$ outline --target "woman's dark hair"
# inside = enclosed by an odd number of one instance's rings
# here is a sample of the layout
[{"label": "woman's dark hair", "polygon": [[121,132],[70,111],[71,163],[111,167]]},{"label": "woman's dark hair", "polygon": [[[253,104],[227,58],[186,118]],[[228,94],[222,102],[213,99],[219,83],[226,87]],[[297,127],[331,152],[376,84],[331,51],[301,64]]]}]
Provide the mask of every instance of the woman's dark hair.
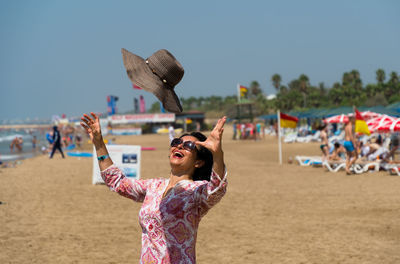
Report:
[{"label": "woman's dark hair", "polygon": [[[193,180],[196,181],[200,181],[205,180],[210,181],[211,172],[212,172],[213,161],[213,157],[211,152],[207,149],[201,146],[197,149],[197,158],[198,160],[202,160],[204,161],[204,165],[200,168],[196,168],[193,175]],[[192,132],[190,133],[186,133],[180,136],[179,138],[181,138],[185,136],[192,136],[203,142],[208,138],[200,132]]]}]

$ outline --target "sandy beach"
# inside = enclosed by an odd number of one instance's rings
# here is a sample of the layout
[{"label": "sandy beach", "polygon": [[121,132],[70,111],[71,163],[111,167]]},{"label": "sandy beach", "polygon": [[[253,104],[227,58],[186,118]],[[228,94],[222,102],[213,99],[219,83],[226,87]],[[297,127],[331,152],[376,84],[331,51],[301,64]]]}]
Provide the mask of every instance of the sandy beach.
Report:
[{"label": "sandy beach", "polygon": [[[262,141],[232,141],[231,127],[227,126],[223,144],[229,180],[227,195],[201,220],[197,243],[197,263],[400,263],[400,177],[391,176],[385,172],[346,176],[345,172],[331,173],[322,168],[303,167],[287,163],[288,158],[297,155],[320,155],[319,143],[305,143],[283,144],[283,166],[278,164],[278,146],[276,137],[267,136]],[[68,157],[64,159],[57,153],[52,161],[45,156],[25,160],[15,168],[0,169],[0,263],[138,263],[141,249],[141,229],[138,223],[138,212],[141,205],[110,191],[103,185],[92,185],[92,159]],[[168,177],[168,135],[118,136],[115,143],[156,147],[155,151],[142,151],[142,178]]]}]

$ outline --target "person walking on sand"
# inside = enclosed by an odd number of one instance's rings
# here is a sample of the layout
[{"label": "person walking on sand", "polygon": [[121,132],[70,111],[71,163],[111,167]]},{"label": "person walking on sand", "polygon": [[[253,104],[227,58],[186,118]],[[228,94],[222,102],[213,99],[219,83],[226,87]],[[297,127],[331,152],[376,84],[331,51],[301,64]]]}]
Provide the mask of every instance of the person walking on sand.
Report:
[{"label": "person walking on sand", "polygon": [[55,152],[58,149],[61,154],[63,159],[64,158],[65,158],[64,154],[61,147],[61,136],[59,131],[56,125],[55,127],[54,125],[53,130],[53,139],[52,137],[53,145],[52,150],[50,155],[50,159],[52,159]]},{"label": "person walking on sand", "polygon": [[226,192],[227,185],[226,172],[222,147],[222,138],[226,117],[220,118],[208,138],[198,131],[186,134],[172,140],[169,151],[169,161],[171,169],[169,173],[169,178],[147,179],[133,180],[126,177],[121,169],[113,164],[103,140],[100,128],[99,118],[93,112],[90,117],[84,113],[81,124],[87,132],[95,147],[102,178],[107,186],[112,190],[125,197],[143,203],[139,213],[139,220],[142,230],[142,246],[140,263],[196,263],[195,247],[199,223],[202,218],[214,205],[220,201]]},{"label": "person walking on sand", "polygon": [[32,140],[32,148],[35,152],[36,150],[37,139],[36,135],[33,135]]},{"label": "person walking on sand", "polygon": [[355,146],[357,146],[354,134],[355,116],[353,115],[349,117],[349,121],[346,123],[345,128],[345,140],[343,146],[345,147],[346,151],[346,172],[349,176],[351,174],[350,167],[353,165],[357,158],[357,155]]},{"label": "person walking on sand", "polygon": [[320,148],[323,154],[322,159],[322,161],[324,161],[328,159],[329,155],[329,143],[327,129],[328,131],[326,123],[324,124],[319,127],[320,132],[320,136],[321,142]]}]

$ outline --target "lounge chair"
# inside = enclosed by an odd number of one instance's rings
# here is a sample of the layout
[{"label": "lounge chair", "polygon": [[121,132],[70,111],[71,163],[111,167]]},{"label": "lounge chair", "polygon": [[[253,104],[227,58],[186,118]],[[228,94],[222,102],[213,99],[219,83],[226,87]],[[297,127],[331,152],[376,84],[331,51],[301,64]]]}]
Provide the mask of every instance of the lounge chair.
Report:
[{"label": "lounge chair", "polygon": [[311,166],[311,165],[315,166],[322,165],[322,158],[319,156],[295,156],[295,160],[299,163],[300,166]]},{"label": "lounge chair", "polygon": [[381,166],[382,169],[389,172],[391,175],[400,176],[400,164],[398,163],[382,163]]},{"label": "lounge chair", "polygon": [[[376,161],[371,161],[369,162],[357,162],[352,165],[350,169],[352,171],[357,174],[365,173],[366,172],[371,170],[371,168],[375,171],[379,171],[380,165],[380,163]],[[324,168],[325,166],[329,171],[333,172],[337,172],[342,169],[346,169],[346,161],[327,161],[323,162],[323,164]]]},{"label": "lounge chair", "polygon": [[391,175],[395,175],[400,176],[400,166],[398,165],[393,167],[389,170],[389,171]]},{"label": "lounge chair", "polygon": [[330,172],[337,172],[342,169],[345,169],[346,165],[346,162],[344,161],[324,161],[322,164],[322,166],[327,168]]}]

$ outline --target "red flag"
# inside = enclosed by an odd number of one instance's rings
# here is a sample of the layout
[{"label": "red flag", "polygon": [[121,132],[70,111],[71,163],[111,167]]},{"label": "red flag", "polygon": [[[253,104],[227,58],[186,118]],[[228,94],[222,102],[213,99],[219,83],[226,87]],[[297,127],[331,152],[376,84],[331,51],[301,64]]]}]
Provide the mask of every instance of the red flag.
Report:
[{"label": "red flag", "polygon": [[288,115],[283,113],[280,113],[281,127],[288,128],[296,128],[298,120],[298,118],[293,116]]},{"label": "red flag", "polygon": [[143,96],[141,94],[140,96],[139,101],[140,107],[139,105],[140,109],[140,113],[144,113],[146,112],[145,105],[145,101]]},{"label": "red flag", "polygon": [[363,134],[370,135],[370,132],[368,126],[366,122],[363,118],[360,112],[355,108],[354,107],[356,120],[355,125],[355,132],[357,132]]}]

